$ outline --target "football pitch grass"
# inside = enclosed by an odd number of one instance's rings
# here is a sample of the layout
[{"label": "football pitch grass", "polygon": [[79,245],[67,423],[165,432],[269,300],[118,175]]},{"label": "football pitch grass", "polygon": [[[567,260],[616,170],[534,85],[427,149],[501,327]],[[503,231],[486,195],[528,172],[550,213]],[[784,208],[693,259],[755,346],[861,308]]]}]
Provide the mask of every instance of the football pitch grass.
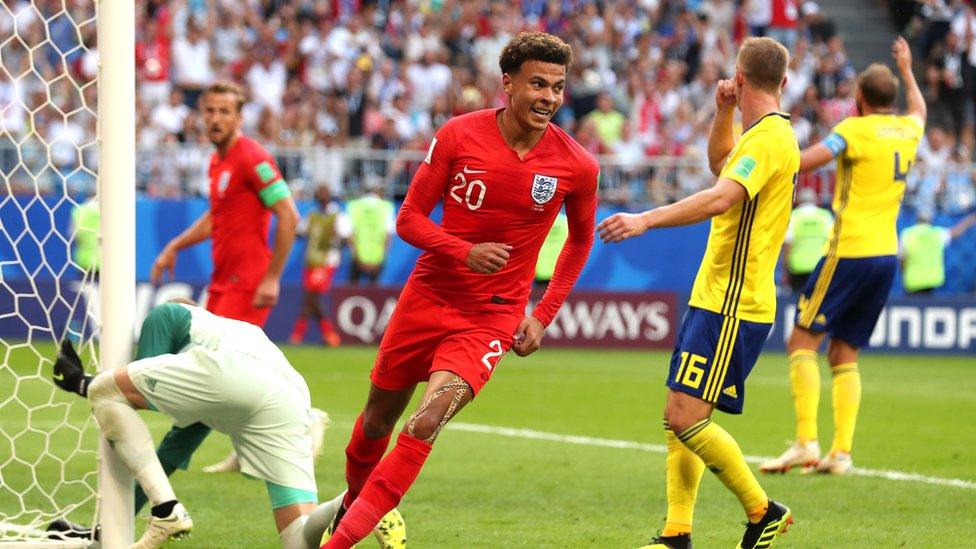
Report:
[{"label": "football pitch grass", "polygon": [[[422,473],[400,506],[408,527],[408,546],[418,548],[515,547],[630,548],[645,544],[663,524],[666,504],[661,418],[668,353],[544,349],[527,359],[508,354],[481,395],[442,433]],[[792,507],[796,521],[776,547],[963,547],[971,544],[976,510],[976,476],[972,464],[976,434],[976,361],[971,357],[917,357],[873,354],[862,358],[863,399],[855,444],[855,465],[869,476],[828,477],[791,474],[758,477],[770,496]],[[195,519],[194,533],[178,548],[279,547],[264,485],[235,474],[205,475],[200,468],[223,458],[230,447],[227,437],[214,433],[194,458],[189,471],[173,475],[174,488]],[[321,501],[343,490],[344,446],[365,397],[375,348],[284,347],[284,351],[308,382],[314,405],[329,412],[334,423],[326,435],[326,451],[315,467]],[[765,353],[747,383],[746,409],[742,417],[716,413],[714,419],[733,434],[747,456],[776,456],[793,436],[793,415],[785,357],[781,354]],[[696,548],[734,547],[741,535],[744,515],[736,499],[706,470],[698,497],[694,538]],[[823,393],[820,412],[821,445],[827,449],[832,434],[828,370],[821,359]],[[23,399],[47,402],[51,390],[37,382],[21,384]],[[8,404],[0,404],[0,424],[7,434],[23,421]],[[29,484],[27,469],[10,467],[1,475],[8,487]],[[145,416],[157,442],[170,424],[161,415],[147,412]],[[9,493],[1,493],[0,515],[19,507]],[[0,403],[10,397],[11,385],[6,378],[0,385]],[[71,407],[72,421],[84,420],[86,406]],[[22,437],[17,444],[42,444],[41,438]],[[915,473],[913,480],[897,480],[898,473]],[[141,518],[136,524],[137,537],[146,524]],[[358,547],[376,547],[371,539]],[[20,353],[8,354],[13,364]],[[58,393],[57,402],[71,397]]]}]

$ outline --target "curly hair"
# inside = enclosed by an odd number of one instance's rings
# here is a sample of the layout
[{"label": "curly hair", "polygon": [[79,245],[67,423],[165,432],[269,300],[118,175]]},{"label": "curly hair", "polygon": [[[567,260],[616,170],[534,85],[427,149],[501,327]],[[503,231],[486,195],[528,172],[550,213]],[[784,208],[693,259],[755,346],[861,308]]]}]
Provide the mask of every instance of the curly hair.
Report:
[{"label": "curly hair", "polygon": [[572,47],[560,38],[551,34],[540,32],[522,32],[508,42],[501,52],[499,59],[499,66],[503,74],[513,74],[518,72],[524,62],[533,60],[562,65],[568,69],[572,62],[573,56]]}]

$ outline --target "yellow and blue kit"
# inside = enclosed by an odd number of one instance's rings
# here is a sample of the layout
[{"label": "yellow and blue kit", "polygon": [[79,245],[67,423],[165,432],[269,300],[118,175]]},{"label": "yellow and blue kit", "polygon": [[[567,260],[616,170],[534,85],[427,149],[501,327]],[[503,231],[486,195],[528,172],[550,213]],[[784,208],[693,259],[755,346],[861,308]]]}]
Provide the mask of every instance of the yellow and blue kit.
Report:
[{"label": "yellow and blue kit", "polygon": [[876,113],[864,116],[850,117],[839,123],[823,142],[837,158],[837,174],[833,206],[836,221],[824,255],[811,275],[799,299],[795,325],[816,332],[828,332],[831,338],[845,341],[858,348],[867,344],[894,281],[898,247],[896,223],[909,172],[915,160],[917,148],[924,132],[923,121],[913,116]]},{"label": "yellow and blue kit", "polygon": [[799,148],[787,115],[775,112],[766,115],[746,129],[730,153],[720,177],[736,181],[746,189],[748,197],[724,213],[712,218],[707,247],[689,301],[690,309],[679,332],[667,382],[668,387],[717,404],[718,409],[732,413],[741,413],[745,394],[744,382],[763,347],[775,317],[776,302],[774,272],[789,221],[796,178],[799,167]]}]

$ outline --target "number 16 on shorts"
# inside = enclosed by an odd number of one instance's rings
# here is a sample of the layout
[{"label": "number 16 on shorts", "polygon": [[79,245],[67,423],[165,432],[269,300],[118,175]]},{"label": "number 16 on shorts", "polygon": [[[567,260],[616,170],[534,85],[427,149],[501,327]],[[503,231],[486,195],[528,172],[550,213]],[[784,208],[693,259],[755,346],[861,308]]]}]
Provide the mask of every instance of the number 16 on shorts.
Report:
[{"label": "number 16 on shorts", "polygon": [[681,384],[696,390],[700,387],[705,371],[704,366],[707,366],[707,358],[700,355],[682,351],[680,357],[680,363],[672,382],[676,384]]}]

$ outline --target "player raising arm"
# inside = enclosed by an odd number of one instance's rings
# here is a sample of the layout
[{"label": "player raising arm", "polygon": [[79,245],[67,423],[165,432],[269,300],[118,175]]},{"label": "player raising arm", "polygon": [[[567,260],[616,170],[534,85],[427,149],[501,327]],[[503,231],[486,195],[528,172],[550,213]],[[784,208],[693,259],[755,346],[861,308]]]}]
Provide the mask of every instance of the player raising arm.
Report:
[{"label": "player raising arm", "polygon": [[[833,207],[836,221],[824,256],[815,267],[798,299],[794,327],[787,344],[791,384],[797,420],[795,443],[777,458],[759,466],[762,472],[784,472],[795,466],[807,466],[820,473],[845,474],[853,467],[851,453],[855,426],[861,398],[861,382],[857,365],[859,348],[867,344],[892,287],[897,267],[898,244],[896,223],[908,176],[924,131],[926,105],[912,73],[912,58],[908,43],[900,37],[893,43],[892,52],[906,89],[908,114],[899,116],[894,109],[900,83],[885,64],[872,64],[858,76],[856,98],[859,115],[842,120],[828,137],[801,152],[801,170],[813,170],[837,159],[837,173]],[[834,434],[830,452],[821,460],[817,426],[820,379],[817,351],[826,335],[830,335],[827,356],[832,375]]]},{"label": "player raising arm", "polygon": [[[580,274],[593,241],[598,173],[597,161],[550,120],[562,103],[567,70],[573,53],[570,46],[557,37],[543,33],[522,33],[507,43],[500,56],[502,84],[509,101],[504,109],[476,111],[450,120],[438,131],[409,189],[396,224],[402,239],[424,250],[403,291],[381,343],[371,377],[372,384],[365,408],[356,422],[346,452],[348,489],[333,534],[324,547],[347,549],[367,535],[381,517],[396,506],[417,477],[440,431],[484,386],[509,348],[524,357],[538,349],[544,332]],[[569,239],[559,257],[549,289],[531,315],[524,315],[540,247],[564,203],[569,220]],[[383,459],[392,431],[418,384],[428,382],[418,409],[409,417],[391,452]],[[435,224],[428,216],[439,200],[445,205],[442,225]],[[463,485],[444,486],[448,490],[464,489]]]},{"label": "player raising arm", "polygon": [[186,536],[194,526],[188,512],[178,500],[153,448],[150,432],[135,410],[144,409],[160,411],[181,428],[198,422],[229,435],[240,457],[243,473],[265,480],[282,546],[286,549],[314,548],[338,507],[326,503],[316,509],[316,487],[313,469],[310,396],[305,382],[260,328],[244,322],[223,318],[188,304],[166,303],[152,309],[143,324],[137,347],[137,360],[125,366],[93,376],[84,374],[81,362],[68,341],[63,344],[54,368],[54,382],[62,388],[88,398],[100,430],[147,495],[152,506],[148,527],[131,549],[154,549],[172,538]]},{"label": "player raising arm", "polygon": [[[638,214],[614,214],[598,226],[603,242],[616,242],[642,234],[649,229],[684,225],[712,219],[705,255],[695,281],[689,305],[671,360],[664,423],[667,446],[667,516],[664,530],[646,548],[691,548],[692,517],[700,480],[706,466],[737,496],[749,520],[738,548],[767,548],[792,520],[790,509],[769,499],[753,475],[733,437],[710,418],[715,408],[734,415],[742,412],[745,395],[745,381],[760,354],[775,317],[775,267],[789,219],[796,176],[800,161],[797,142],[787,115],[779,112],[779,102],[788,63],[788,50],[770,38],[748,38],[737,55],[735,78],[719,82],[716,93],[717,110],[709,141],[709,164],[718,177],[716,185],[671,205]],[[738,105],[745,130],[737,142],[733,138],[733,114]]]}]

